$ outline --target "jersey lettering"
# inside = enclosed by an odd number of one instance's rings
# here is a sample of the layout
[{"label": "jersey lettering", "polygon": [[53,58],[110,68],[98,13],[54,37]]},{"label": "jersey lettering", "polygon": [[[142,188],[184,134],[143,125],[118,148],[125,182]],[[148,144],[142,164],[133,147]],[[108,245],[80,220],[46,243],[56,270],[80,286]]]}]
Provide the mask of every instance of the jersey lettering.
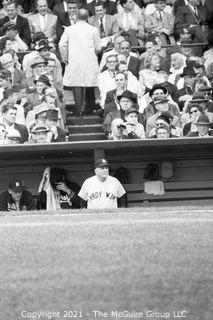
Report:
[{"label": "jersey lettering", "polygon": [[8,211],[17,211],[16,204],[14,203],[8,203],[7,206]]},{"label": "jersey lettering", "polygon": [[102,192],[103,191],[99,192],[95,192],[88,196],[89,199],[92,200],[99,198],[101,198]]},{"label": "jersey lettering", "polygon": [[108,199],[113,200],[117,197],[112,193],[110,192],[106,192],[106,198],[110,198]]}]

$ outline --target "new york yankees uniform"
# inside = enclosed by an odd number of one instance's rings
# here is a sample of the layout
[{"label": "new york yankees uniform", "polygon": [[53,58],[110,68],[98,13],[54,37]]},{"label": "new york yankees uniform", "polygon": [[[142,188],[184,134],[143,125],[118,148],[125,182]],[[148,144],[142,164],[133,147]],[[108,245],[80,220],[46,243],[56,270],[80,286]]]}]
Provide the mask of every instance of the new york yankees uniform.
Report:
[{"label": "new york yankees uniform", "polygon": [[97,176],[95,175],[85,180],[80,191],[78,195],[84,200],[87,201],[87,208],[90,209],[98,209],[117,208],[117,198],[119,198],[123,196],[126,192],[119,180],[114,177],[110,176],[107,176],[106,180],[103,181],[103,182],[99,180]]}]

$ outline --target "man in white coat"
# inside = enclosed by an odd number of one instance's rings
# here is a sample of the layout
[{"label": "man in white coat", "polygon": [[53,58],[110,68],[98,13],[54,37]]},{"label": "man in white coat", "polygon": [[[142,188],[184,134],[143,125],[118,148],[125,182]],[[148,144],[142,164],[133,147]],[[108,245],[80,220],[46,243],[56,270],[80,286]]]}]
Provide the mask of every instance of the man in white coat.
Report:
[{"label": "man in white coat", "polygon": [[[99,68],[97,54],[101,49],[101,45],[99,33],[97,28],[88,24],[87,22],[89,14],[86,9],[80,9],[78,13],[78,18],[77,23],[66,28],[59,43],[59,47],[62,58],[66,65],[65,68],[65,72],[63,80],[63,85],[65,90],[73,90],[75,105],[75,114],[78,115],[83,111],[86,89],[97,86],[97,79],[99,72]],[[91,108],[95,106],[90,105]]]}]

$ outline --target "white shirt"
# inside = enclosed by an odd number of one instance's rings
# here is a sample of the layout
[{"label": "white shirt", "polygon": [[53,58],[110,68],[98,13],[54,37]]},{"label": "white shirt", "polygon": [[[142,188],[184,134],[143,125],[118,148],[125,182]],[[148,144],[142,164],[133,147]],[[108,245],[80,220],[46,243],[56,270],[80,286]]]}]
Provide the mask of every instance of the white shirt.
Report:
[{"label": "white shirt", "polygon": [[119,198],[123,196],[126,192],[120,182],[116,178],[111,176],[107,176],[106,180],[102,182],[100,181],[96,175],[85,180],[83,184],[81,189],[78,194],[83,200],[87,201],[87,208],[90,209],[100,209],[117,208],[117,198]]},{"label": "white shirt", "polygon": [[46,24],[47,18],[47,14],[43,15],[39,14],[39,18],[41,25],[42,32],[43,31],[45,31]]},{"label": "white shirt", "polygon": [[17,21],[17,15],[14,19],[10,19],[10,22],[13,22],[15,25]]}]

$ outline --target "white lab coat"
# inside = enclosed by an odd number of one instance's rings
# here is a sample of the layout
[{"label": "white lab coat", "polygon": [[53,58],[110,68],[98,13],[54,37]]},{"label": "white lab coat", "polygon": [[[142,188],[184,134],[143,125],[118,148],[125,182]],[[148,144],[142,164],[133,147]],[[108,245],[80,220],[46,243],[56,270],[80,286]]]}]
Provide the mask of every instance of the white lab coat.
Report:
[{"label": "white lab coat", "polygon": [[101,45],[99,33],[97,28],[90,25],[84,21],[78,21],[77,23],[66,28],[63,34],[59,43],[59,47],[61,54],[62,58],[64,61],[68,60],[68,63],[66,64],[64,77],[63,82],[63,86],[74,87],[78,86],[85,87],[92,87],[97,86],[97,79],[99,72],[99,67],[96,52],[101,50]]}]

